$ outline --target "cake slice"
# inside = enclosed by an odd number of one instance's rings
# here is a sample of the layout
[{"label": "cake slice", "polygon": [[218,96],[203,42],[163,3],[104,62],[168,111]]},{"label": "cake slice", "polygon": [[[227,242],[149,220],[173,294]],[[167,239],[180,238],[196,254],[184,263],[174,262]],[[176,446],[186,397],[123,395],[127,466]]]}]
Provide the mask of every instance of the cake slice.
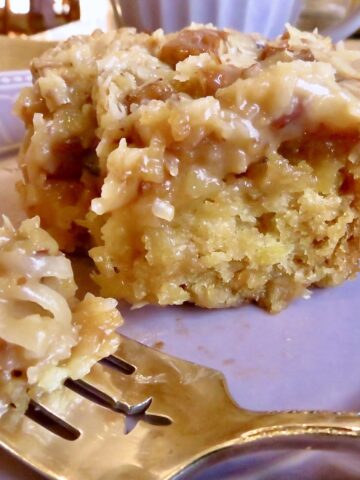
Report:
[{"label": "cake slice", "polygon": [[360,54],[315,33],[303,33],[289,26],[283,35],[273,42],[232,31],[220,31],[210,26],[195,25],[169,36],[158,30],[151,35],[129,29],[72,38],[32,62],[34,85],[22,93],[16,108],[28,128],[19,160],[25,177],[20,191],[29,213],[40,215],[45,228],[53,234],[65,251],[87,250],[97,266],[94,277],[104,294],[126,300],[134,305],[153,304],[168,305],[189,302],[208,308],[229,307],[253,301],[273,312],[283,309],[291,300],[306,293],[309,286],[332,286],[354,277],[359,268],[360,116],[359,85],[360,74],[356,67]]}]

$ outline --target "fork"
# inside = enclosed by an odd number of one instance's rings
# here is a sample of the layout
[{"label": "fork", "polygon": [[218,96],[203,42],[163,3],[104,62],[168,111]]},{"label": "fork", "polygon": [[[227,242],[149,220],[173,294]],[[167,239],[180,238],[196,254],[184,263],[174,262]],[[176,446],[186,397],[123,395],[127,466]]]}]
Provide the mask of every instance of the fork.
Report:
[{"label": "fork", "polygon": [[41,400],[41,404],[32,401],[26,414],[16,420],[10,412],[0,422],[0,445],[24,462],[49,478],[60,480],[173,480],[191,476],[208,465],[228,456],[262,448],[360,448],[360,413],[316,412],[256,412],[240,408],[229,395],[224,377],[220,372],[167,355],[123,336],[118,352],[97,364],[82,381],[67,380],[65,387]]}]

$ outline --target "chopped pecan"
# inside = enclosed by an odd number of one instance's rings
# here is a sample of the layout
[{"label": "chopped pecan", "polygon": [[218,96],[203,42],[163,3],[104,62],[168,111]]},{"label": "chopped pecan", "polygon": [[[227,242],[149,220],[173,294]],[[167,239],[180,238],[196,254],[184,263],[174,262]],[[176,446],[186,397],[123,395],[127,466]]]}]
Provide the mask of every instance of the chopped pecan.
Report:
[{"label": "chopped pecan", "polygon": [[169,40],[161,49],[159,57],[162,61],[174,67],[179,62],[184,60],[191,55],[198,55],[202,53],[210,53],[216,55],[218,55],[221,42],[226,40],[228,36],[227,32],[203,28],[205,29],[191,30],[183,30]]},{"label": "chopped pecan", "polygon": [[168,83],[161,79],[155,81],[141,86],[131,93],[127,95],[124,102],[128,108],[133,103],[137,104],[141,104],[147,101],[154,100],[160,100],[164,101],[168,99],[174,92],[173,87]]},{"label": "chopped pecan", "polygon": [[243,69],[240,68],[233,65],[220,65],[213,69],[207,71],[205,70],[201,72],[202,77],[206,95],[214,95],[218,89],[227,87],[234,83],[237,79],[242,78]]}]

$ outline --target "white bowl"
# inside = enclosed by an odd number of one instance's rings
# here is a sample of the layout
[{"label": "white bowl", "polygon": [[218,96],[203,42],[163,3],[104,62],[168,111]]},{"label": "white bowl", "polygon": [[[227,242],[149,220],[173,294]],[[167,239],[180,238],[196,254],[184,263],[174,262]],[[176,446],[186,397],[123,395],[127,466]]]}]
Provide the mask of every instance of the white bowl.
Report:
[{"label": "white bowl", "polygon": [[286,22],[295,23],[301,10],[303,0],[118,0],[121,8],[124,24],[130,26],[135,26],[139,30],[151,31],[161,28],[166,32],[176,31],[194,22],[199,23],[211,23],[220,28],[233,28],[245,32],[258,32],[269,38],[273,38],[282,33]]}]

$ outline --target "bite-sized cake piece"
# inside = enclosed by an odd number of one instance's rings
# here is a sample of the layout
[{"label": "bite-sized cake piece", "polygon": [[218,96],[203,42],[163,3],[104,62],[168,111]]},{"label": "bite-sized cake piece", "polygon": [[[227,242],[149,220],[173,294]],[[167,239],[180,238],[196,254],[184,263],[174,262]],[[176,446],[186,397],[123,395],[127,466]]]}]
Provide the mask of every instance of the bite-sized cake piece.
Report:
[{"label": "bite-sized cake piece", "polygon": [[55,240],[45,231],[41,229],[39,218],[25,220],[16,231],[5,216],[3,225],[0,229],[0,418],[11,407],[23,412],[26,408],[30,398],[37,399],[43,392],[51,392],[60,387],[66,378],[78,379],[86,375],[97,361],[113,353],[118,346],[120,338],[115,330],[123,321],[116,307],[117,303],[114,299],[105,299],[87,294],[81,302],[75,298],[76,287],[70,261],[61,253]]},{"label": "bite-sized cake piece", "polygon": [[289,26],[283,36],[272,42],[231,31],[220,31],[210,26],[194,25],[182,31],[167,36],[160,30],[150,35],[130,29],[73,38],[51,50],[32,63],[34,85],[23,92],[16,107],[27,128],[20,161],[25,178],[20,190],[29,213],[40,215],[45,228],[54,235],[64,250],[89,249],[97,268],[96,279],[104,294],[124,299],[135,305],[150,303],[163,305],[190,302],[209,308],[233,306],[252,301],[277,312],[312,285],[321,286],[335,285],[355,275],[359,266],[360,156],[360,74],[354,62],[360,60],[360,52],[348,50],[316,34],[304,33]]}]

